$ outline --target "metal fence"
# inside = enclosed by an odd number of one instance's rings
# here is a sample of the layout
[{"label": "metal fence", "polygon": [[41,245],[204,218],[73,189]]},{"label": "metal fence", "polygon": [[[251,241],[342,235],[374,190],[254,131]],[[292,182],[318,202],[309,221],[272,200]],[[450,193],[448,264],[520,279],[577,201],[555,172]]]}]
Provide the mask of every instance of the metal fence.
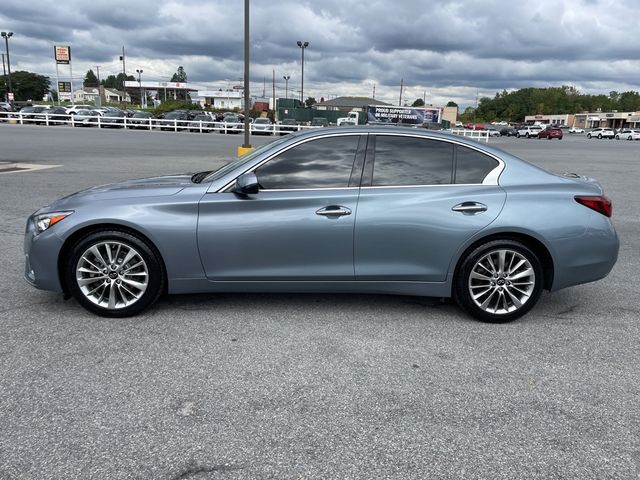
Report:
[{"label": "metal fence", "polygon": [[[33,124],[50,126],[61,125],[76,127],[119,128],[149,130],[165,130],[177,132],[183,130],[202,133],[213,132],[219,132],[225,134],[240,133],[244,132],[244,122],[228,122],[212,120],[196,120],[118,117],[112,117],[105,115],[87,116],[39,113],[0,112],[0,121],[21,124]],[[257,125],[250,123],[250,132],[255,135],[274,135],[291,133],[305,129],[323,128],[318,126],[273,124],[267,125]]]},{"label": "metal fence", "polygon": [[[147,118],[113,117],[105,115],[96,115],[92,116],[72,114],[61,114],[9,112],[0,111],[0,121],[22,124],[37,124],[49,126],[64,125],[75,127],[120,128],[128,129],[181,131],[185,130],[202,133],[217,132],[225,134],[240,133],[244,132],[244,122],[229,122],[212,120],[194,120]],[[250,123],[250,130],[253,135],[280,135],[306,129],[323,128],[318,126],[272,124],[263,126]],[[450,133],[488,142],[490,137],[490,132],[485,130],[452,129]]]},{"label": "metal fence", "polygon": [[489,130],[481,130],[459,129],[452,129],[451,132],[453,134],[476,139],[480,141],[484,140],[487,144],[489,142],[490,134]]}]

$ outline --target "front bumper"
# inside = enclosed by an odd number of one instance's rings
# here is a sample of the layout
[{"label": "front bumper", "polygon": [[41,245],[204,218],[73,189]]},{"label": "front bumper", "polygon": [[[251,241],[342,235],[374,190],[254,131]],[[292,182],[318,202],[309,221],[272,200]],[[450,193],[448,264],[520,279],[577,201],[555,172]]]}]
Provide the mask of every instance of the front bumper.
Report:
[{"label": "front bumper", "polygon": [[58,270],[58,258],[64,242],[52,231],[55,227],[45,231],[38,235],[35,235],[35,224],[32,216],[27,223],[24,240],[25,270],[24,277],[27,282],[36,288],[56,292],[62,292],[63,290],[60,280]]}]

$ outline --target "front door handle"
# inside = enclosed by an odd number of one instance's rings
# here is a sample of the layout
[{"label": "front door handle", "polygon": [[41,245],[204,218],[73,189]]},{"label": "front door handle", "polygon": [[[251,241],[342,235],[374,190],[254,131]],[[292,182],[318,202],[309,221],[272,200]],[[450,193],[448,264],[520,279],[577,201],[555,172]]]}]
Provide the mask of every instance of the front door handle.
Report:
[{"label": "front door handle", "polygon": [[482,212],[487,211],[487,205],[478,202],[467,201],[469,202],[465,202],[455,205],[452,209],[453,211],[462,213],[468,215],[474,215]]},{"label": "front door handle", "polygon": [[339,206],[333,205],[335,206],[330,206],[324,207],[316,211],[317,215],[328,217],[338,217],[352,214],[349,208],[343,206]]}]

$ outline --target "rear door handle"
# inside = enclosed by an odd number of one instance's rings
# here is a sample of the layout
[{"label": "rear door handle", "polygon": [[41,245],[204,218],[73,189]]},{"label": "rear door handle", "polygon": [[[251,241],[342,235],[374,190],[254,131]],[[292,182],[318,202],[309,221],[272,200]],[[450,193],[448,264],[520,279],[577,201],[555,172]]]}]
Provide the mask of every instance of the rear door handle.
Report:
[{"label": "rear door handle", "polygon": [[470,202],[463,202],[452,207],[453,211],[462,213],[468,215],[472,215],[487,211],[487,206],[479,202],[474,202],[468,201]]},{"label": "rear door handle", "polygon": [[317,215],[328,217],[338,217],[352,214],[349,208],[342,206],[328,206],[320,209],[316,211]]}]

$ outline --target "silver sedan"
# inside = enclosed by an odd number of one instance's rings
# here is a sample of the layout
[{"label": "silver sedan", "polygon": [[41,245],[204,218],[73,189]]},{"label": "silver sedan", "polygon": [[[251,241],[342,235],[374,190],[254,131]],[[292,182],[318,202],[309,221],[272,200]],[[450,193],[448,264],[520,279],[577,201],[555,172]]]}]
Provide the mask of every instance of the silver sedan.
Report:
[{"label": "silver sedan", "polygon": [[161,295],[197,292],[348,292],[453,297],[466,312],[483,321],[506,322],[522,316],[534,306],[544,289],[552,291],[604,278],[616,263],[619,243],[611,218],[611,204],[597,181],[574,174],[556,176],[502,151],[458,136],[398,127],[345,127],[295,133],[265,145],[215,171],[136,180],[90,188],[54,202],[29,216],[25,238],[25,277],[34,287],[63,293],[96,314],[112,317],[132,316],[150,307]]}]

